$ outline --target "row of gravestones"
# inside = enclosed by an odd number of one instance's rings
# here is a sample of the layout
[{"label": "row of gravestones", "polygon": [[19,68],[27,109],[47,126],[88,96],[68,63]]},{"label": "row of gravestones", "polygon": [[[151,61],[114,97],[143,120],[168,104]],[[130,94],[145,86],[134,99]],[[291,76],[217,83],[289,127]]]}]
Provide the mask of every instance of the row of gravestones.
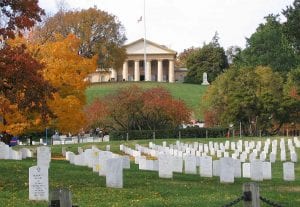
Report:
[{"label": "row of gravestones", "polygon": [[[128,156],[120,156],[108,151],[102,151],[94,147],[92,149],[88,149],[84,150],[81,148],[78,149],[79,153],[78,155],[68,151],[63,153],[66,155],[66,159],[70,161],[70,163],[77,165],[84,166],[92,167],[94,172],[98,172],[102,176],[106,176],[106,183],[107,187],[119,188],[123,188],[123,168],[128,169],[130,168],[130,161]],[[48,201],[49,197],[49,185],[48,170],[50,166],[51,156],[51,151],[49,147],[43,147],[37,147],[37,165],[29,168],[29,200],[44,200]]]},{"label": "row of gravestones", "polygon": [[[29,170],[29,200],[48,200],[48,171],[49,165],[51,158],[50,148],[46,147],[38,147],[37,150],[37,166],[30,167]],[[18,151],[14,150],[4,143],[0,142],[0,159],[5,159],[20,160],[25,159],[29,157],[33,157],[33,152],[27,148],[22,148]]]},{"label": "row of gravestones", "polygon": [[[141,149],[146,150],[142,146],[137,146],[138,150],[134,150],[130,148],[120,144],[120,150],[127,154],[135,157],[135,163],[139,165],[139,169],[142,170],[159,171],[159,177],[171,178],[173,172],[183,173],[190,174],[197,174],[198,167],[199,169],[200,176],[205,177],[220,176],[220,182],[230,182],[225,179],[222,179],[222,175],[226,174],[231,175],[230,172],[233,171],[234,176],[232,175],[231,177],[242,177],[241,171],[243,173],[243,177],[258,181],[265,179],[272,179],[271,164],[272,163],[254,159],[249,163],[243,163],[238,159],[227,157],[222,158],[219,160],[215,160],[213,161],[211,156],[204,156],[186,155],[183,157],[173,155],[164,151],[157,152],[158,156],[158,160],[147,160],[145,156],[140,155],[145,152],[138,151]],[[287,181],[291,181],[295,179],[294,163],[288,162],[283,164],[283,179]],[[231,169],[229,172],[225,171]],[[223,162],[228,164],[222,164]],[[149,151],[153,152],[152,150]]]},{"label": "row of gravestones", "polygon": [[[200,153],[204,152],[205,153],[217,153],[217,151],[219,151],[223,153],[227,150],[231,150],[236,152],[242,152],[244,146],[244,152],[245,150],[248,154],[250,150],[252,150],[261,151],[262,145],[262,141],[256,141],[258,142],[252,141],[246,141],[240,140],[237,142],[230,142],[228,139],[225,143],[213,142],[211,141],[207,144],[200,143],[198,142],[194,142],[193,144],[189,144],[181,143],[177,140],[176,145],[169,145],[170,149],[176,149],[180,151],[184,151],[184,150],[188,149],[192,152],[199,151]],[[265,144],[263,151],[264,151],[268,152],[269,150],[270,142],[271,144],[270,139],[268,139],[264,142]],[[276,151],[277,145],[277,140],[273,140],[272,143],[272,151]],[[294,149],[293,145],[293,141],[290,139],[288,139],[288,145],[290,150]],[[294,140],[296,147],[300,147],[300,142],[296,136]],[[280,147],[281,149],[286,146],[285,145],[284,139],[281,139],[280,143]],[[153,143],[149,142],[149,148],[152,148]],[[166,147],[166,142],[164,141],[162,147]]]},{"label": "row of gravestones", "polygon": [[[162,152],[169,153],[175,156],[185,157],[187,155],[206,156],[208,155],[215,156],[218,158],[225,157],[229,157],[230,153],[229,151],[226,151],[226,147],[222,148],[222,142],[220,145],[222,149],[218,149],[219,144],[210,142],[208,145],[196,142],[195,141],[193,145],[189,144],[180,143],[178,140],[175,145],[166,146],[166,142],[163,142],[163,146],[153,144],[151,141],[149,144],[149,148],[138,145],[136,145],[136,150],[140,151],[153,157],[157,157],[158,153]],[[265,161],[269,156],[269,161],[273,163],[276,161],[277,151],[277,140],[272,140],[272,150],[269,154],[269,149],[270,141],[266,141],[264,149],[261,152],[261,141],[258,141],[256,146],[254,142],[250,142],[250,144],[246,141],[244,142],[245,146],[245,151],[241,146],[238,150],[234,147],[236,143],[231,141],[231,154],[232,158],[236,159],[240,159],[242,162],[246,162],[246,160],[252,161],[257,159],[258,155],[261,161]],[[293,141],[288,142],[288,146],[290,158],[291,162],[297,162],[297,154],[295,150],[295,146],[293,146]],[[280,140],[280,161],[287,161],[284,140]],[[300,147],[298,139],[294,138],[296,145],[296,147]],[[242,140],[240,140],[237,145],[242,146]],[[223,146],[229,146],[229,141]]]},{"label": "row of gravestones", "polygon": [[31,151],[27,148],[23,148],[18,151],[14,150],[10,147],[4,143],[2,142],[0,142],[0,159],[4,159],[19,160],[26,159],[28,157],[32,157],[33,155],[32,151]]},{"label": "row of gravestones", "polygon": [[[153,170],[159,172],[159,177],[166,178],[173,178],[173,172],[184,172],[188,174],[197,174],[197,167],[199,167],[200,176],[205,177],[220,176],[220,182],[234,182],[234,177],[241,177],[241,162],[237,159],[226,157],[212,161],[212,157],[208,156],[199,157],[188,154],[182,160],[182,157],[174,156],[165,152],[166,147],[162,147],[163,150],[159,153],[158,160],[147,160],[146,157],[142,156],[140,150],[133,150],[121,144],[120,150],[135,157],[135,163],[139,165],[139,169],[144,170]],[[108,151],[102,151],[93,146],[92,149],[83,150],[82,148],[77,149],[80,154],[76,155],[72,152],[65,152],[66,158],[71,163],[77,165],[90,167],[101,176],[106,176],[106,187],[123,188],[123,169],[130,168],[130,160],[128,156],[120,156]],[[29,200],[48,200],[49,195],[48,170],[51,159],[51,152],[49,147],[37,147],[37,166],[29,167]],[[253,180],[259,181],[265,179],[271,179],[271,163],[253,159],[251,163],[243,163],[243,177],[249,177]],[[284,180],[295,180],[294,163],[283,163],[284,176]],[[145,149],[138,145],[137,148],[145,150]],[[151,147],[154,148],[154,144],[150,143]],[[282,150],[283,148],[284,144],[280,144]]]},{"label": "row of gravestones", "polygon": [[[86,166],[92,169],[94,172],[99,174],[99,176],[106,176],[106,186],[113,188],[123,188],[123,169],[130,169],[130,160],[129,156],[121,156],[113,153],[109,151],[103,151],[94,146],[90,149],[83,150],[80,146],[78,149],[78,154],[68,151],[65,153],[66,159],[72,164],[79,166]],[[109,150],[109,148],[107,145],[106,149]]]},{"label": "row of gravestones", "polygon": [[102,138],[98,137],[92,137],[88,136],[82,137],[76,137],[78,136],[70,137],[70,138],[65,135],[61,136],[58,137],[60,138],[53,140],[53,145],[57,145],[72,144],[82,143],[86,143],[103,142],[109,142],[109,137],[110,136],[106,135]]}]

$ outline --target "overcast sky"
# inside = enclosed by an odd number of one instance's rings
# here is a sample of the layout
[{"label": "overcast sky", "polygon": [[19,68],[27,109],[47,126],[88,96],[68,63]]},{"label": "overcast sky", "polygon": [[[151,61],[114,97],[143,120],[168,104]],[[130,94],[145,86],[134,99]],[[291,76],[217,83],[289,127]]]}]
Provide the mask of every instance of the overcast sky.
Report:
[{"label": "overcast sky", "polygon": [[[251,36],[255,31],[259,24],[264,22],[264,17],[271,13],[278,14],[287,6],[292,4],[294,0],[146,0],[146,11],[147,39],[155,42],[159,44],[163,44],[180,53],[185,49],[193,46],[196,47],[202,46],[204,42],[208,43],[212,38],[216,30],[219,34],[220,40],[220,44],[226,49],[230,46],[236,45],[244,48],[246,43],[245,38]],[[117,16],[125,28],[128,43],[144,37],[144,30],[143,23],[137,23],[138,19],[143,16],[144,0],[65,0],[70,9],[86,9],[95,5],[100,9]],[[54,14],[57,9],[56,0],[40,0],[40,5],[48,13]],[[285,18],[281,16],[283,22]]]}]

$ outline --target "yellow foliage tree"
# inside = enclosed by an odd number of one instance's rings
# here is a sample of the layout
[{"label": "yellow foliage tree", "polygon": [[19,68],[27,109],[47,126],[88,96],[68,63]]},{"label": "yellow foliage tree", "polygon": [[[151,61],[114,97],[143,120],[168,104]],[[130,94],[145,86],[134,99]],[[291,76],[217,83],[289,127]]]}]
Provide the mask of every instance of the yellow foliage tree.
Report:
[{"label": "yellow foliage tree", "polygon": [[[78,54],[78,49],[81,43],[79,39],[73,35],[69,35],[65,38],[60,35],[55,36],[55,41],[48,42],[41,44],[36,43],[23,38],[17,38],[9,43],[10,45],[17,46],[23,44],[25,44],[33,56],[45,65],[43,72],[44,78],[50,82],[57,90],[53,95],[53,99],[47,101],[54,116],[50,121],[49,125],[63,133],[67,133],[71,132],[73,134],[78,133],[80,129],[84,127],[86,123],[83,108],[86,104],[85,95],[85,90],[88,82],[84,81],[88,74],[94,71],[97,66],[97,57],[89,58],[84,58]],[[32,120],[31,128],[40,124],[40,128],[42,123],[38,122],[39,118],[35,117]],[[24,130],[30,126],[22,124]],[[23,122],[15,122],[17,123],[24,123],[29,120],[24,119]],[[14,122],[10,122],[9,127]]]},{"label": "yellow foliage tree", "polygon": [[[43,128],[42,123],[42,116],[41,111],[35,110],[29,110],[33,107],[40,106],[44,99],[36,99],[36,102],[31,101],[40,96],[34,96],[30,91],[26,84],[30,85],[32,91],[37,91],[41,93],[45,92],[46,90],[45,88],[44,92],[42,86],[31,80],[38,76],[39,76],[42,70],[42,64],[37,72],[37,76],[28,76],[33,74],[30,71],[31,67],[25,67],[22,65],[22,61],[27,62],[31,66],[39,62],[34,60],[34,58],[29,58],[29,60],[27,55],[22,56],[18,53],[14,54],[15,60],[23,60],[19,62],[15,63],[16,71],[9,67],[9,64],[0,61],[4,67],[9,68],[8,71],[12,72],[11,79],[13,79],[14,85],[19,84],[19,88],[20,88],[18,92],[11,87],[10,89],[12,94],[14,98],[9,100],[1,90],[0,97],[0,131],[5,131],[10,134],[15,135],[19,135],[26,131],[39,131]],[[24,45],[29,46],[28,42],[25,38],[17,37],[14,39],[8,39],[6,42],[12,49],[21,48],[25,49]],[[27,106],[23,108],[19,106],[23,104],[24,98],[28,96],[29,93],[33,96],[27,99],[29,99]],[[32,55],[32,51],[26,49],[24,53]],[[22,78],[27,80],[27,84],[19,80]],[[5,78],[5,71],[0,70],[3,74]],[[43,86],[47,87],[49,84]],[[35,80],[39,81],[39,79],[35,79]],[[22,68],[22,70],[18,69]]]},{"label": "yellow foliage tree", "polygon": [[87,75],[95,70],[97,61],[95,56],[91,59],[82,57],[78,53],[78,49],[80,45],[80,40],[73,35],[68,35],[65,39],[61,36],[57,35],[56,37],[56,41],[52,42],[48,42],[44,44],[39,47],[39,54],[38,56],[45,65],[44,74],[45,78],[51,82],[53,86],[57,88],[60,96],[65,97],[69,95],[73,95],[78,98],[84,103],[85,101],[84,91],[87,83],[83,80],[87,77]]},{"label": "yellow foliage tree", "polygon": [[2,119],[0,123],[0,131],[5,131],[10,134],[14,135],[18,135],[25,131],[26,130],[41,129],[41,117],[39,114],[35,113],[21,113],[18,109],[17,105],[15,104],[11,104],[8,100],[3,97],[0,97],[0,115]]},{"label": "yellow foliage tree", "polygon": [[66,96],[68,97],[62,98],[58,93],[54,95],[54,99],[50,101],[49,102],[50,107],[56,116],[57,118],[53,120],[53,125],[61,132],[68,133],[66,132],[71,132],[72,134],[77,133],[79,132],[80,128],[81,128],[85,125],[86,121],[85,120],[85,116],[83,112],[83,107],[81,101],[76,97],[72,95]]},{"label": "yellow foliage tree", "polygon": [[38,58],[45,64],[44,75],[46,80],[49,80],[52,85],[57,89],[53,99],[48,101],[50,107],[56,118],[52,120],[52,125],[61,132],[66,133],[70,132],[73,133],[77,133],[85,124],[83,108],[86,102],[85,99],[85,89],[87,85],[86,81],[84,81],[88,74],[94,71],[96,67],[97,61],[96,56],[90,59],[82,57],[78,53],[78,48],[80,44],[80,40],[73,35],[69,35],[65,38],[56,35],[56,41],[52,42],[48,42],[39,46]]}]

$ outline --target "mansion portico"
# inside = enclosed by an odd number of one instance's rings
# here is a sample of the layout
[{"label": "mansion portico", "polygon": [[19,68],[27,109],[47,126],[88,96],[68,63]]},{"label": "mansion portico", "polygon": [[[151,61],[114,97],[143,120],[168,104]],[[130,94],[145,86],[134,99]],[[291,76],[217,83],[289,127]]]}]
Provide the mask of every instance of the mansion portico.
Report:
[{"label": "mansion portico", "polygon": [[93,83],[97,82],[120,81],[147,81],[168,82],[183,81],[184,76],[186,71],[182,69],[178,69],[178,74],[174,74],[176,73],[174,66],[176,56],[177,52],[170,49],[165,46],[146,40],[146,52],[147,56],[146,60],[146,68],[144,65],[144,38],[138,40],[124,46],[127,53],[127,57],[124,63],[122,68],[118,70],[114,69],[105,70],[99,69],[94,73],[89,75],[89,80]]}]

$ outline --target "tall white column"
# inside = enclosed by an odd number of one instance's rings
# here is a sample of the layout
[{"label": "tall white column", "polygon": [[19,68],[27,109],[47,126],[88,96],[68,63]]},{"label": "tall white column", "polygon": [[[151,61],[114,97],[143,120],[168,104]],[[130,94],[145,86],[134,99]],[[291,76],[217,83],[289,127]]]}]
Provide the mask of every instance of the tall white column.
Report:
[{"label": "tall white column", "polygon": [[128,81],[128,63],[126,60],[123,64],[123,70],[122,77],[123,75],[123,80]]},{"label": "tall white column", "polygon": [[174,69],[174,60],[169,60],[169,82],[172,83],[174,82],[174,77],[175,75],[174,72],[175,74]]},{"label": "tall white column", "polygon": [[163,80],[163,73],[162,60],[158,60],[158,65],[157,76],[157,80],[158,82],[162,82]]},{"label": "tall white column", "polygon": [[145,76],[146,74],[145,80],[147,81],[151,81],[151,61],[147,61],[146,71],[144,72],[146,73]]},{"label": "tall white column", "polygon": [[140,61],[136,60],[134,66],[134,80],[136,81],[140,81],[140,73],[139,62]]},{"label": "tall white column", "polygon": [[117,81],[117,71],[116,70],[112,68],[111,71],[111,78],[115,80],[113,81]]}]

